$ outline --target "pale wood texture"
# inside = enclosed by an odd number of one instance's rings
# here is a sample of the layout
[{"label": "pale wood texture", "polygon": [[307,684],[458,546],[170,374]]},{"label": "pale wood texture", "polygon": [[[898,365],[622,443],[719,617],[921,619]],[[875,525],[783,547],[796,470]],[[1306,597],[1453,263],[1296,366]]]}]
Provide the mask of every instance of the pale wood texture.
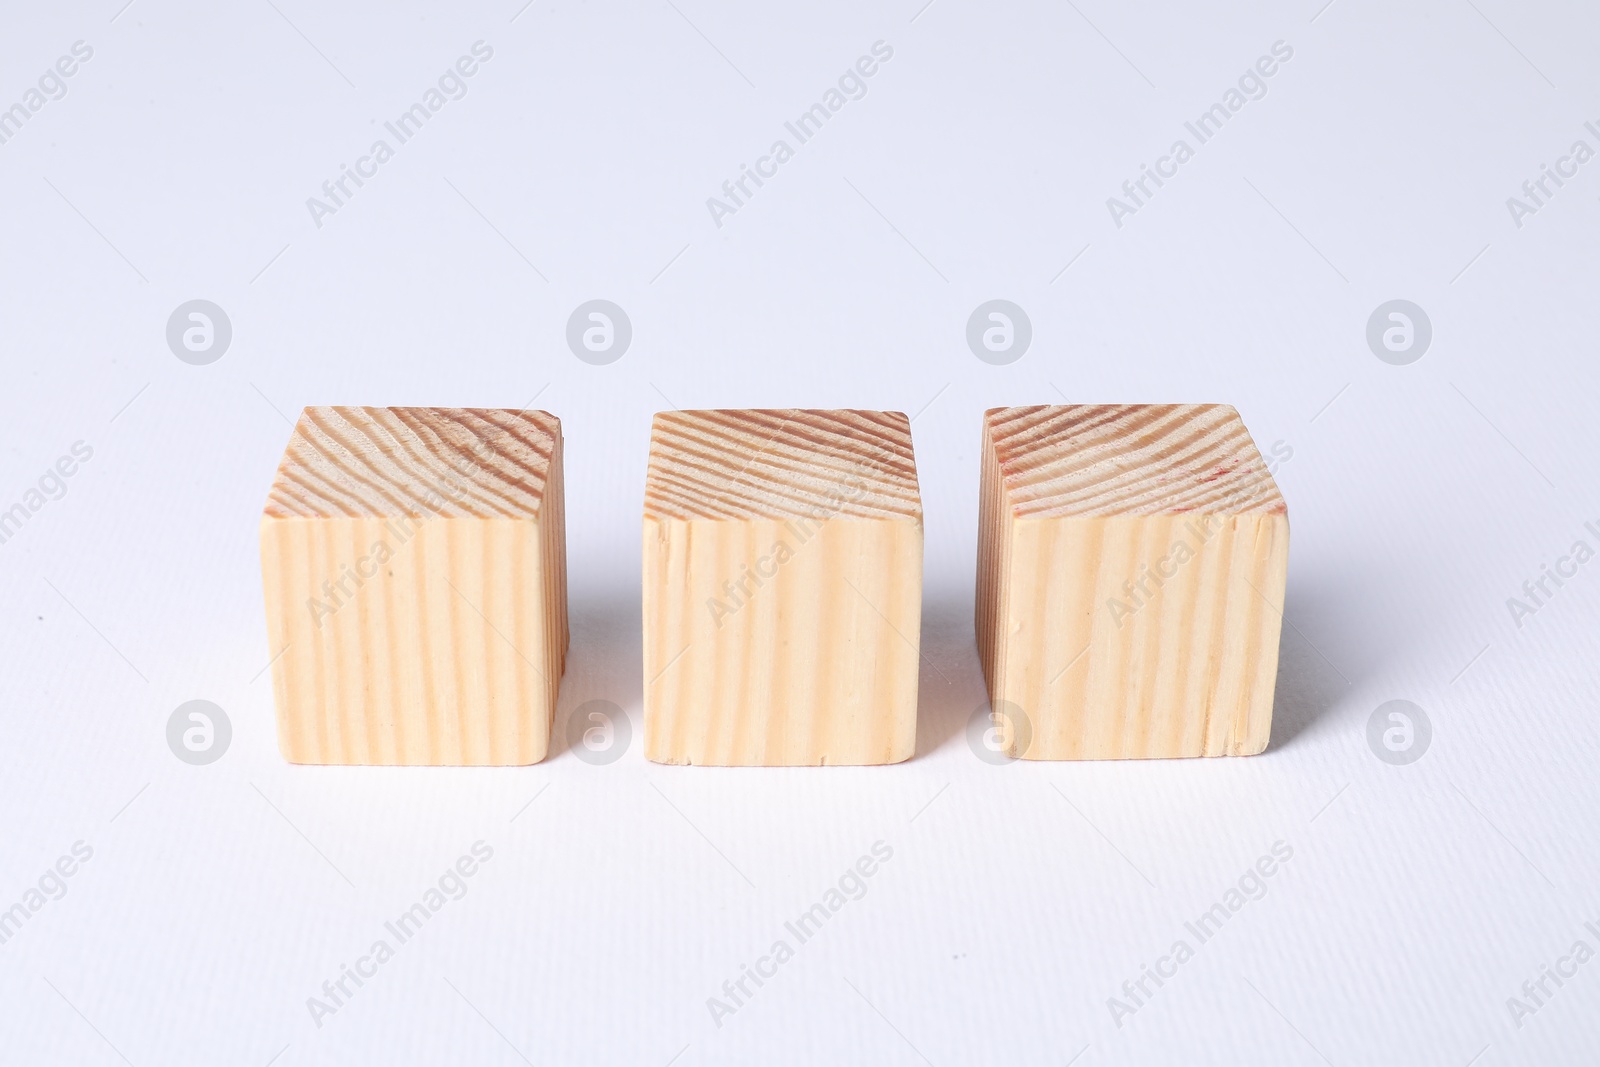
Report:
[{"label": "pale wood texture", "polygon": [[898,412],[783,410],[669,411],[654,419],[643,523],[643,603],[646,748],[648,759],[662,763],[735,766],[878,764],[902,761],[914,753],[920,633],[922,542],[921,507],[908,419]]},{"label": "pale wood texture", "polygon": [[1002,407],[984,414],[976,629],[992,706],[1009,754],[1035,759],[1108,759],[1255,754],[1269,739],[1287,569],[1287,506],[1236,411],[1224,404]]},{"label": "pale wood texture", "polygon": [[544,759],[568,643],[560,422],[546,412],[488,409],[311,407],[302,412],[273,483],[261,524],[261,553],[280,749],[295,764],[519,765]]}]

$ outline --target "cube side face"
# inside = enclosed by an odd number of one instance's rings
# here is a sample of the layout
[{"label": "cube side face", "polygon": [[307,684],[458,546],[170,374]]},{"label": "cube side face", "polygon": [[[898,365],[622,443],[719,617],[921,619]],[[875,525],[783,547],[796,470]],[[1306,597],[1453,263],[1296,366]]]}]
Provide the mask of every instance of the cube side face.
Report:
[{"label": "cube side face", "polygon": [[1288,522],[1284,513],[1253,512],[1235,515],[1159,515],[1022,519],[1012,525],[1010,561],[1004,579],[1013,597],[1002,623],[1009,635],[997,698],[1012,702],[1027,716],[1030,729],[1012,754],[1034,759],[1115,759],[1256,754],[1269,740],[1287,567]]},{"label": "cube side face", "polygon": [[541,567],[538,578],[545,618],[545,633],[551,636],[544,643],[544,681],[547,691],[546,742],[551,727],[570,642],[568,605],[565,514],[564,499],[564,441],[556,421],[546,483],[536,526],[541,552]]},{"label": "cube side face", "polygon": [[690,520],[647,518],[644,524],[644,606],[645,726],[647,757],[656,762],[724,766],[861,765],[900,762],[914,753],[921,607],[922,528],[918,520]]},{"label": "cube side face", "polygon": [[1002,670],[1005,659],[1006,628],[999,622],[1007,616],[1009,601],[1009,584],[1006,580],[1012,536],[1011,512],[994,449],[990,425],[987,417],[984,422],[980,452],[980,493],[975,629],[981,667],[992,704],[1004,687]]},{"label": "cube side face", "polygon": [[558,676],[552,674],[553,613],[540,520],[459,518],[267,518],[260,527],[263,576],[270,639],[277,656],[272,668],[281,752],[293,763],[363,765],[521,765],[539,762],[547,753]]}]

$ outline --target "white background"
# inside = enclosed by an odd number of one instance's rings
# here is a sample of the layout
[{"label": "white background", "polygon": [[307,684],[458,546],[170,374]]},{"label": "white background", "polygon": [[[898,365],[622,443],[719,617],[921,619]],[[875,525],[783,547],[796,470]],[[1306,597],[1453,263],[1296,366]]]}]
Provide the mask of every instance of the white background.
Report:
[{"label": "white background", "polygon": [[[1592,162],[1518,228],[1505,202],[1600,119],[1596,11],[1585,4],[1490,1],[1179,4],[808,4],[766,9],[695,1],[366,5],[109,3],[9,5],[0,32],[0,106],[10,106],[79,39],[95,54],[0,152],[0,509],[16,503],[80,439],[94,455],[0,550],[0,909],[16,902],[79,839],[94,855],[0,952],[0,1062],[17,1063],[998,1063],[1544,1064],[1590,1062],[1600,1038],[1600,962],[1589,962],[1519,1027],[1506,1004],[1600,920],[1595,650],[1600,564],[1592,561],[1519,629],[1505,604],[1597,521],[1594,231],[1600,220],[1600,162]],[[1120,764],[984,764],[964,738],[982,694],[971,625],[980,411],[1062,401],[1233,402],[1264,450],[1280,441],[1294,539],[1272,747],[1257,758]],[[522,406],[535,396],[566,428],[573,638],[551,758],[528,769],[291,768],[276,753],[256,523],[292,418],[303,404]],[[639,517],[650,414],[667,406],[883,407],[912,413],[927,526],[918,756],[887,769],[711,770],[649,765],[640,746]],[[854,100],[719,229],[704,204],[880,39],[895,52]],[[480,39],[494,58],[335,215],[314,226],[306,201]],[[319,1029],[306,1004],[478,839],[495,853],[453,901]],[[1105,204],[1280,39],[1294,57],[1149,203],[1117,228]],[[717,1027],[706,1005],[879,839],[894,857],[749,1003]],[[1107,1004],[1279,840],[1294,858],[1135,1014],[1116,1023]],[[635,340],[619,362],[590,367],[566,349],[566,317],[592,297],[626,308]],[[1009,367],[980,363],[963,337],[971,310],[998,296],[1030,315],[1033,346]],[[632,715],[633,746],[609,767],[581,762],[564,741],[571,709],[598,698]],[[1391,367],[1366,346],[1367,316],[1395,297],[1426,309],[1435,338],[1420,362]],[[218,763],[189,767],[166,747],[168,715],[196,697],[224,707],[235,736]],[[219,362],[191,367],[166,347],[167,316],[194,297],[225,308],[235,336]],[[1434,725],[1422,760],[1391,767],[1368,750],[1367,717],[1388,699],[1416,701]]]}]

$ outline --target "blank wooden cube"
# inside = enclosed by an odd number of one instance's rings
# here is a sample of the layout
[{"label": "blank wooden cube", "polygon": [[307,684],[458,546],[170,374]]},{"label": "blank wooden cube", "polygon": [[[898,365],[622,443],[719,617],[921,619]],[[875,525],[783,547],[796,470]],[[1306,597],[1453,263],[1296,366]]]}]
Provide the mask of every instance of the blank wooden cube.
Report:
[{"label": "blank wooden cube", "polygon": [[908,420],[899,412],[788,409],[660,412],[654,419],[644,512],[643,603],[646,746],[649,759],[664,763],[735,766],[882,764],[906,760],[914,752],[920,633],[922,542],[921,508]]},{"label": "blank wooden cube", "polygon": [[489,409],[306,407],[294,430],[271,489],[259,532],[280,748],[290,762],[315,764],[506,765],[534,763],[544,759],[568,643],[560,422],[546,412]]},{"label": "blank wooden cube", "polygon": [[981,660],[1007,752],[1031,759],[1101,759],[1256,754],[1268,745],[1287,570],[1288,526],[1286,503],[1236,411],[1227,405],[1066,405],[991,409],[984,417],[976,622]]}]

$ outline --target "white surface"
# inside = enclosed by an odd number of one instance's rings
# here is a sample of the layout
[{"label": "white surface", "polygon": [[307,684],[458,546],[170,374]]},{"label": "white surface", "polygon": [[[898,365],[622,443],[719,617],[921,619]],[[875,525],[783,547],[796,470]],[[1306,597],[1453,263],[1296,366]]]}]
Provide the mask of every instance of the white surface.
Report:
[{"label": "white surface", "polygon": [[[1593,408],[1598,161],[1517,229],[1504,202],[1597,120],[1596,12],[1580,3],[1242,4],[1206,14],[1185,5],[790,5],[494,3],[463,11],[252,0],[226,5],[109,2],[12,8],[0,37],[0,103],[10,104],[79,39],[95,54],[0,153],[3,212],[0,506],[10,506],[79,439],[95,454],[0,552],[0,908],[81,839],[94,855],[0,952],[0,1060],[9,1063],[1001,1063],[1587,1063],[1600,1039],[1600,962],[1589,962],[1518,1028],[1505,1003],[1600,921],[1595,650],[1600,564],[1591,562],[1519,630],[1504,603],[1600,518]],[[1294,527],[1273,747],[1257,759],[989,767],[963,737],[981,693],[971,621],[980,410],[1072,401],[1232,401],[1260,443],[1293,447],[1278,473]],[[290,768],[276,752],[256,546],[256,520],[292,414],[305,403],[521,406],[536,394],[567,432],[573,638],[552,759],[514,771]],[[723,771],[648,765],[639,742],[638,520],[650,413],[675,406],[859,406],[912,412],[926,512],[926,650],[918,757],[891,769]],[[338,214],[316,229],[304,203],[479,39],[495,56]],[[1280,39],[1294,59],[1121,230],[1104,203]],[[478,839],[495,851],[468,887],[318,1029],[306,1003]],[[894,58],[720,230],[704,203],[880,39]],[[894,857],[742,1010],[716,1027],[706,1004],[879,839]],[[1280,839],[1294,858],[1136,1014],[1116,1025],[1107,1004]],[[593,768],[565,747],[566,716],[589,698],[629,708],[635,743],[617,764]],[[581,364],[563,343],[568,314],[595,296],[627,309],[635,341],[612,366]],[[1009,367],[981,364],[963,340],[971,309],[997,296],[1027,309],[1033,348]],[[1420,363],[1390,367],[1366,348],[1367,316],[1393,297],[1425,307],[1436,337]],[[220,762],[191,768],[166,748],[167,716],[195,697],[226,708],[235,737]],[[198,296],[231,316],[233,346],[209,367],[180,363],[163,340],[171,310]],[[1367,749],[1367,716],[1394,697],[1425,708],[1435,736],[1419,763],[1390,767]]]}]

